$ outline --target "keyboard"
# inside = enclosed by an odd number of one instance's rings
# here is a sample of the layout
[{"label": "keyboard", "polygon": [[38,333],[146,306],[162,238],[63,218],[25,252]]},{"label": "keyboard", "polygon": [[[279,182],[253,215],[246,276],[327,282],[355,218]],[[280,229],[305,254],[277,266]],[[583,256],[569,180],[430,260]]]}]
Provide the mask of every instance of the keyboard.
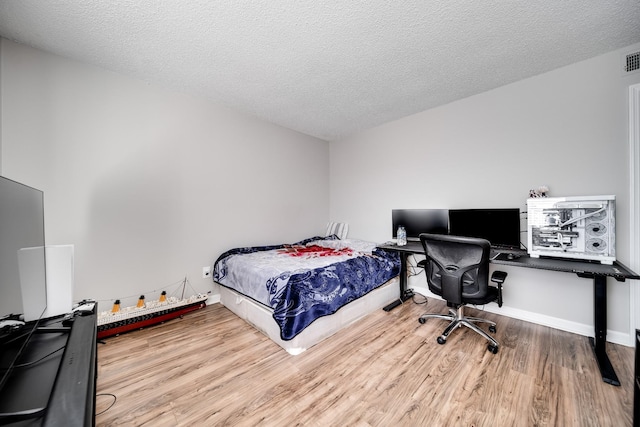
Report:
[{"label": "keyboard", "polygon": [[508,247],[492,246],[491,249],[490,258],[493,260],[499,259],[500,260],[505,260],[510,259],[517,258],[521,256],[527,255],[527,250],[523,249],[517,249],[512,247]]}]

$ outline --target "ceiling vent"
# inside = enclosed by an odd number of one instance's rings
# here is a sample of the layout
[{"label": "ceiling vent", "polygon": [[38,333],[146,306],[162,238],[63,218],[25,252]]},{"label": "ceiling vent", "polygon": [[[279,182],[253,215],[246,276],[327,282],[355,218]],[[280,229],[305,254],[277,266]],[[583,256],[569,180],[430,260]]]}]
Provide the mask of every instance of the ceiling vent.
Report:
[{"label": "ceiling vent", "polygon": [[636,52],[624,54],[623,58],[624,64],[623,63],[625,73],[638,72],[640,69],[640,51],[636,51]]}]

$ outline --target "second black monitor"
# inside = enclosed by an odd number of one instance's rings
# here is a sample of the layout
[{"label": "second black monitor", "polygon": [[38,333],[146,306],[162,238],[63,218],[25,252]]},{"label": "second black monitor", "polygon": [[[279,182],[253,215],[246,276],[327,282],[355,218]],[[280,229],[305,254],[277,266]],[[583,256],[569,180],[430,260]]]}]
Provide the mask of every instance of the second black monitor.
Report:
[{"label": "second black monitor", "polygon": [[506,209],[469,209],[449,210],[449,234],[453,235],[484,238],[490,242],[493,247],[509,249],[520,249],[520,213],[518,208],[508,208]]}]

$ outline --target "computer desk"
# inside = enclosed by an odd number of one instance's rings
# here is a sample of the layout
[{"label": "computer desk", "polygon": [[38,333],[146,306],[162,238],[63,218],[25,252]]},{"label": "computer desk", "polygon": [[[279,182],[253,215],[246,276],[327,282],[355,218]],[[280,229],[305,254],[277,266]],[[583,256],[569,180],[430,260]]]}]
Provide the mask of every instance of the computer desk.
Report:
[{"label": "computer desk", "polygon": [[[621,282],[627,279],[640,279],[640,276],[622,264],[616,261],[611,265],[602,264],[595,262],[556,258],[534,258],[524,254],[508,260],[506,253],[501,253],[496,257],[492,257],[491,263],[497,264],[572,273],[582,278],[593,279],[594,295],[594,319],[595,337],[589,337],[604,382],[614,385],[619,386],[620,382],[606,352],[607,310],[607,277],[612,277]],[[400,299],[384,307],[384,311],[389,311],[401,304],[412,296],[412,292],[407,289],[407,258],[411,255],[425,253],[420,241],[409,241],[407,245],[399,246],[392,244],[379,245],[378,248],[399,253],[401,258],[400,281]]]}]

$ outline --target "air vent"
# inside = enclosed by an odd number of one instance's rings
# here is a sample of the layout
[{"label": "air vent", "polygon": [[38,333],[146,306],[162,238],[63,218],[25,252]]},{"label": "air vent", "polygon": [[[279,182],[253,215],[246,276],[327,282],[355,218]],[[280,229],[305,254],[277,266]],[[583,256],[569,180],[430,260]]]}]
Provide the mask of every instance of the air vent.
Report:
[{"label": "air vent", "polygon": [[632,53],[628,54],[627,54],[625,58],[625,62],[624,71],[628,73],[628,72],[632,72],[640,70],[640,51]]}]

